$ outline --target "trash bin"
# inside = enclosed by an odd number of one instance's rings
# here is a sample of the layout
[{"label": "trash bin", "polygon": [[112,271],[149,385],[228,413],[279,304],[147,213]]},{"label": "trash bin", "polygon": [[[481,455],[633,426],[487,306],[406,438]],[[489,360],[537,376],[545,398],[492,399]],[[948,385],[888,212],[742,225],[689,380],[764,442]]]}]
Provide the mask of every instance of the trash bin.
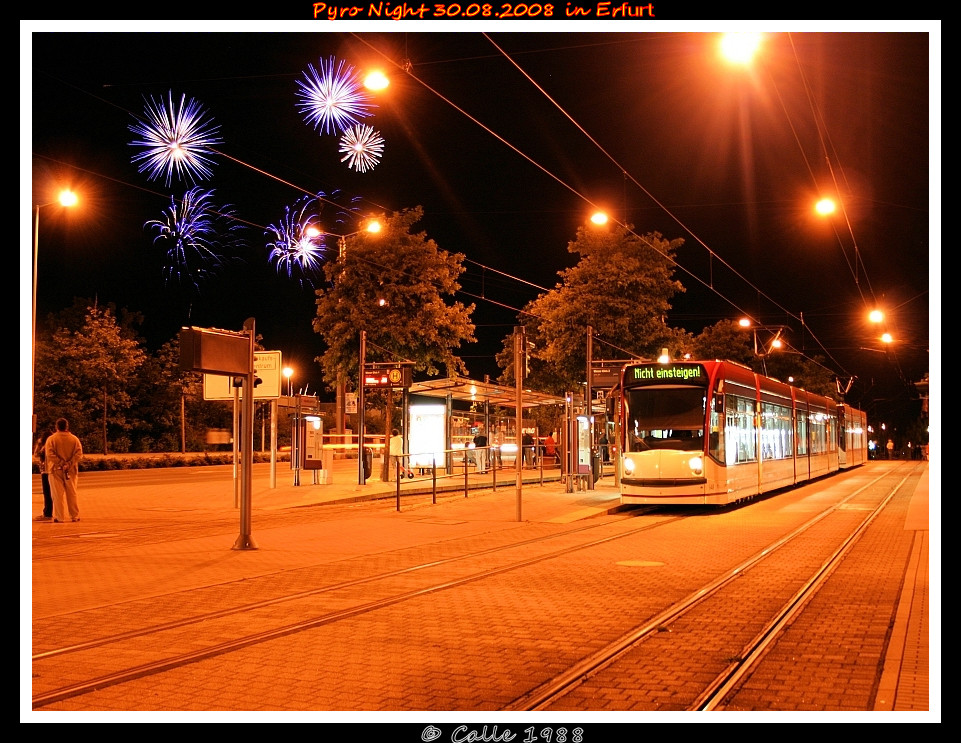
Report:
[{"label": "trash bin", "polygon": [[592,452],[592,466],[593,482],[595,483],[600,479],[602,472],[602,462],[600,453],[596,450]]},{"label": "trash bin", "polygon": [[365,481],[371,477],[372,471],[373,453],[372,449],[368,447],[363,447],[363,468]]}]

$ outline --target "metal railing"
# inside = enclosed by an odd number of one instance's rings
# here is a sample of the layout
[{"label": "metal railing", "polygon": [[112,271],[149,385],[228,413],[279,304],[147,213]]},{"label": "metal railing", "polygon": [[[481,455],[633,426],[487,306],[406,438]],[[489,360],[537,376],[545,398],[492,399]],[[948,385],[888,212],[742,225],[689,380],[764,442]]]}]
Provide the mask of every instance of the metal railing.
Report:
[{"label": "metal railing", "polygon": [[[439,480],[462,479],[464,498],[468,497],[470,489],[490,489],[496,491],[498,487],[498,473],[516,473],[516,451],[501,451],[502,447],[494,445],[483,447],[462,447],[433,452],[409,453],[393,456],[389,467],[395,483],[395,493],[396,507],[399,512],[402,490],[401,485],[405,480],[409,482],[424,482],[430,478],[432,503],[436,504]],[[539,484],[544,484],[544,456],[535,457],[535,464],[522,469],[537,469]],[[510,478],[505,478],[504,483],[512,482]]]}]

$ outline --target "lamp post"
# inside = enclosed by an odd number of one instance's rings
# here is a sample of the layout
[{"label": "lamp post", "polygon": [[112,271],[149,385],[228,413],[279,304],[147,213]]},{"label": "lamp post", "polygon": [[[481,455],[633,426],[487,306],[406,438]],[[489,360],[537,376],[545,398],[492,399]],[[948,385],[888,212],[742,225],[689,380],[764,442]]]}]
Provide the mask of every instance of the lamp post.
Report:
[{"label": "lamp post", "polygon": [[[338,373],[336,392],[336,427],[337,433],[342,435],[346,433],[346,376],[342,371]],[[338,238],[338,261],[342,262],[345,257],[347,246],[347,238],[365,232],[375,234],[381,232],[382,226],[377,219],[370,219],[362,229],[347,234],[323,233]]]},{"label": "lamp post", "polygon": [[32,278],[32,350],[31,383],[32,387],[31,400],[32,422],[32,432],[35,433],[37,429],[36,413],[34,408],[35,396],[35,374],[36,340],[37,285],[39,238],[39,224],[40,208],[58,203],[62,206],[69,207],[73,206],[77,203],[78,199],[75,193],[69,190],[62,190],[56,201],[34,205]]},{"label": "lamp post", "polygon": [[292,397],[292,384],[291,379],[294,373],[294,369],[288,366],[283,368],[282,372],[283,376],[287,379],[288,387],[288,397]]}]

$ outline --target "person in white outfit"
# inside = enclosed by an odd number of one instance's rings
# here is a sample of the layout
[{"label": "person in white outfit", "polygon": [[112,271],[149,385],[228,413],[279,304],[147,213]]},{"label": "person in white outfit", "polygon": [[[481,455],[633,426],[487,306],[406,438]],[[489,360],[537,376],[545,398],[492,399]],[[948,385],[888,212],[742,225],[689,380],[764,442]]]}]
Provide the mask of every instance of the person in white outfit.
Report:
[{"label": "person in white outfit", "polygon": [[48,437],[45,446],[45,460],[50,483],[53,502],[53,519],[55,523],[69,520],[75,522],[80,521],[77,490],[78,476],[78,463],[83,457],[82,445],[78,437],[69,431],[68,421],[64,418],[59,418],[55,425],[56,431]]}]

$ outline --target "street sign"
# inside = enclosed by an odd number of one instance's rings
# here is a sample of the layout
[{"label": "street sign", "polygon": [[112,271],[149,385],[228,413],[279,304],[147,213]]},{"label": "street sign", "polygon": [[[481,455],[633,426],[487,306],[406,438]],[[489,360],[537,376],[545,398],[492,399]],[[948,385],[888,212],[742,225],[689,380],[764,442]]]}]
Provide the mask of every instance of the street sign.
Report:
[{"label": "street sign", "polygon": [[193,327],[180,329],[180,369],[187,371],[200,371],[211,374],[234,375],[248,373],[249,357],[251,340],[249,334]]},{"label": "street sign", "polygon": [[[281,376],[282,363],[280,351],[254,351],[254,374],[262,381],[254,388],[254,399],[275,399],[281,396],[282,383]],[[233,400],[234,394],[233,377],[217,374],[204,374],[204,400]],[[242,387],[239,391],[239,398],[243,397]]]},{"label": "street sign", "polygon": [[379,365],[366,365],[364,371],[364,388],[410,388],[412,380],[412,374],[410,365],[383,366]]},{"label": "street sign", "polygon": [[614,387],[619,383],[621,367],[593,367],[591,370],[591,384],[592,388],[605,388],[609,389]]}]

